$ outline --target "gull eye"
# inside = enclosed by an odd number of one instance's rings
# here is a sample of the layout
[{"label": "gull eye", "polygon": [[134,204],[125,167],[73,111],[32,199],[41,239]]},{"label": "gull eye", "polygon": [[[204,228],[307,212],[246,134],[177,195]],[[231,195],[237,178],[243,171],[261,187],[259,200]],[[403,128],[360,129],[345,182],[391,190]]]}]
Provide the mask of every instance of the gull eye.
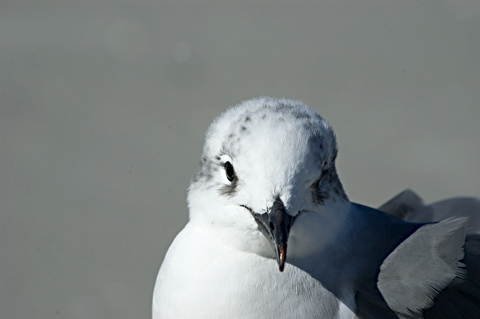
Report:
[{"label": "gull eye", "polygon": [[233,166],[230,162],[226,161],[224,165],[225,170],[227,179],[231,182],[234,180],[235,176],[235,174]]}]

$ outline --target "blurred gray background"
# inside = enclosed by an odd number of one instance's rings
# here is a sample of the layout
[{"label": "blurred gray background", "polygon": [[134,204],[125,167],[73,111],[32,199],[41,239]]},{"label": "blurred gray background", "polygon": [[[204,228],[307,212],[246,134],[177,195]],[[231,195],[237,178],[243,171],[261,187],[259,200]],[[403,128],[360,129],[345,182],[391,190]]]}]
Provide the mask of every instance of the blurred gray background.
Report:
[{"label": "blurred gray background", "polygon": [[331,122],[337,134],[339,146],[338,169],[348,195],[354,201],[377,206],[407,187],[415,190],[428,202],[459,195],[480,196],[480,2],[476,0],[388,1],[237,1],[0,1],[0,318],[149,318],[152,291],[157,272],[170,242],[187,221],[186,190],[199,161],[205,132],[210,122],[225,108],[249,98],[265,95],[303,100]]}]

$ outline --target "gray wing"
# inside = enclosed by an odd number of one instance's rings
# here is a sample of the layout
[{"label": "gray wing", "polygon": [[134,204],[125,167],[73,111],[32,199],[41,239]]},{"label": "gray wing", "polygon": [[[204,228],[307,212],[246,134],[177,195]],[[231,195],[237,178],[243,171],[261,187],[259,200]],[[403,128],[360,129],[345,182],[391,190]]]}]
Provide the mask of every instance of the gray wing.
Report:
[{"label": "gray wing", "polygon": [[407,189],[397,195],[393,198],[382,205],[378,209],[408,222],[423,223],[437,222],[452,217],[468,217],[468,221],[466,230],[468,234],[480,234],[480,199],[473,197],[459,197],[447,199],[433,203],[429,205],[425,205],[420,197],[416,193],[411,190]]},{"label": "gray wing", "polygon": [[424,314],[424,318],[428,319],[439,318],[480,318],[480,257],[479,253],[480,243],[480,235],[467,235],[465,246],[465,254],[464,261],[466,268],[466,272],[465,279],[459,282],[451,284],[445,289],[435,298],[433,307],[427,310]]},{"label": "gray wing", "polygon": [[455,198],[443,200],[426,206],[419,196],[410,190],[406,190],[382,205],[379,209],[406,221],[426,223],[440,221],[454,217],[468,217],[464,249],[464,256],[463,261],[465,270],[461,278],[454,279],[447,287],[439,292],[433,299],[433,306],[424,311],[424,318],[428,319],[433,318],[480,318],[480,200],[476,198]]}]

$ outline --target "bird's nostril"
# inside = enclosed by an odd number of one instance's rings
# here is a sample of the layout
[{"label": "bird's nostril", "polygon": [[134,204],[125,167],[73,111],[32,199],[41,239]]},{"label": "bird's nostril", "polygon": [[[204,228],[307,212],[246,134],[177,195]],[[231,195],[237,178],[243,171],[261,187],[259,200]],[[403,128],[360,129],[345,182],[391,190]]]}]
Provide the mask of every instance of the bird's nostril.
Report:
[{"label": "bird's nostril", "polygon": [[270,221],[269,225],[272,231],[276,228],[275,227],[273,223],[271,222]]}]

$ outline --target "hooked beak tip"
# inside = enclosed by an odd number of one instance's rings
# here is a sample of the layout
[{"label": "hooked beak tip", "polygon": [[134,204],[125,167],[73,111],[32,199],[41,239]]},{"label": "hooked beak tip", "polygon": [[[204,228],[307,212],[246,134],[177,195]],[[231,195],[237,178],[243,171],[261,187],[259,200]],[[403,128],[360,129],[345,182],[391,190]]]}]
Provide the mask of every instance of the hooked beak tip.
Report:
[{"label": "hooked beak tip", "polygon": [[285,266],[286,258],[286,246],[281,245],[279,249],[278,259],[279,271],[282,272],[283,272]]},{"label": "hooked beak tip", "polygon": [[279,267],[279,271],[283,273],[286,261],[287,245],[290,229],[296,217],[289,215],[281,199],[277,196],[272,206],[268,211],[262,214],[258,214],[244,205],[252,214],[257,224],[260,231],[270,243],[276,256],[275,256]]}]

